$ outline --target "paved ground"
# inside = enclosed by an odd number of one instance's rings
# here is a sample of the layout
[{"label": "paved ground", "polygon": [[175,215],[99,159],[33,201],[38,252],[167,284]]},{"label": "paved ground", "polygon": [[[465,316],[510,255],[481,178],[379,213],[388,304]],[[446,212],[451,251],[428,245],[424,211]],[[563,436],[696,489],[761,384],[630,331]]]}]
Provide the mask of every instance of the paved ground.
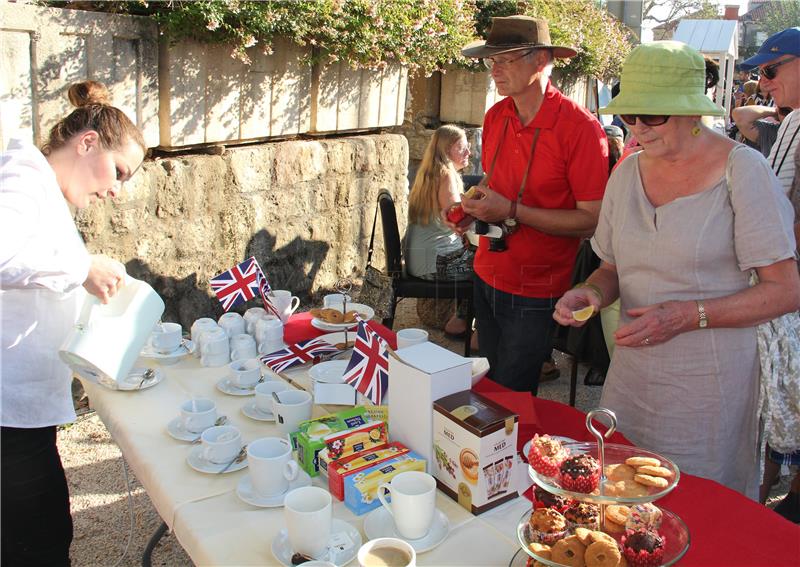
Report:
[{"label": "paved ground", "polygon": [[[70,485],[72,509],[75,527],[75,537],[71,551],[73,566],[120,566],[134,567],[141,564],[141,556],[151,535],[162,522],[146,493],[129,470],[128,475],[132,500],[132,520],[121,454],[118,448],[97,416],[90,412],[81,416],[77,422],[59,431],[59,447]],[[167,534],[153,553],[153,565],[175,566],[192,565],[191,561],[172,535]],[[569,388],[567,371],[562,369],[562,378],[540,386],[540,397],[567,402]],[[576,407],[585,411],[597,406],[600,394],[600,387],[583,386],[581,380],[586,370],[581,367]],[[404,300],[399,308],[394,330],[420,326],[413,300]],[[432,341],[460,354],[463,350],[463,343],[446,338],[441,331],[429,329]],[[772,504],[780,499],[788,489],[788,477],[773,491]],[[557,365],[566,367],[565,360],[556,356]],[[85,402],[78,401],[79,411],[85,411]]]}]

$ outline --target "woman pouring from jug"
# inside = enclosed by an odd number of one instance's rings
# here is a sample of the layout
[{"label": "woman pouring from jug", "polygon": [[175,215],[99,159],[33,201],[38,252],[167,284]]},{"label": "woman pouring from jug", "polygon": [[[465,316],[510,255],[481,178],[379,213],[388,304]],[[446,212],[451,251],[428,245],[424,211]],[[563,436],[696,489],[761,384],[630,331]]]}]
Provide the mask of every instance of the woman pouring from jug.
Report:
[{"label": "woman pouring from jug", "polygon": [[105,303],[117,292],[125,276],[123,265],[102,255],[90,255],[76,228],[70,206],[81,210],[97,200],[114,196],[141,165],[147,148],[141,133],[122,111],[110,105],[108,89],[100,83],[88,81],[72,85],[67,95],[76,109],[54,126],[41,150],[21,139],[12,139],[0,156],[0,341],[0,445],[2,529],[1,565],[68,565],[72,531],[68,487],[56,444],[56,426],[75,420],[71,394],[71,371],[59,360],[58,350],[77,318],[81,286]]}]

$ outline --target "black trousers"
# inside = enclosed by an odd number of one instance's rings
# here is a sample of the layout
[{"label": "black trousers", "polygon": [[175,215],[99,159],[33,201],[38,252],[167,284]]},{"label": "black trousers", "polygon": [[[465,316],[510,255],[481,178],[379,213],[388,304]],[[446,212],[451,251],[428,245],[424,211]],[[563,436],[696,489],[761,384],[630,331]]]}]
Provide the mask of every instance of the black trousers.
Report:
[{"label": "black trousers", "polygon": [[31,429],[0,427],[0,481],[1,533],[0,563],[3,567],[30,566],[70,566],[69,549],[73,536],[73,526],[70,511],[68,486],[56,443],[56,426]]}]

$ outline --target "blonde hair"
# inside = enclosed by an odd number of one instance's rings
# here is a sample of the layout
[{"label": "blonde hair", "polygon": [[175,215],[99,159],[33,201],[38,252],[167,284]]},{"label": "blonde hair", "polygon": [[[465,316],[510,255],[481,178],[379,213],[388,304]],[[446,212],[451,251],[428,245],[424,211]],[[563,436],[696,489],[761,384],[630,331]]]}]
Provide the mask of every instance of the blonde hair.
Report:
[{"label": "blonde hair", "polygon": [[466,139],[465,131],[455,126],[449,125],[443,125],[435,131],[425,151],[409,196],[409,222],[414,224],[427,225],[430,221],[431,216],[437,214],[439,210],[438,193],[442,177],[453,174],[461,178],[448,154],[451,147],[461,139]]},{"label": "blonde hair", "polygon": [[73,136],[89,130],[97,132],[103,148],[109,150],[120,150],[132,139],[146,152],[147,146],[140,131],[122,111],[111,105],[109,91],[103,84],[95,81],[85,81],[71,85],[68,91],[68,99],[76,109],[56,124],[50,131],[48,139],[41,149],[42,153],[47,155],[65,145]]}]

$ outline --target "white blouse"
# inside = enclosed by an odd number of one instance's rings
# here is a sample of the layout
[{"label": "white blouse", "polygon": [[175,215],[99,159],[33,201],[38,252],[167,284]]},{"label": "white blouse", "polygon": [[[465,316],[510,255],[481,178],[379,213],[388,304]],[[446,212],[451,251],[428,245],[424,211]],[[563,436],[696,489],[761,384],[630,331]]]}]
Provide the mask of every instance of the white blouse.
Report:
[{"label": "white blouse", "polygon": [[90,256],[75,226],[71,212],[58,184],[53,170],[41,152],[28,143],[13,138],[0,156],[0,321],[0,425],[12,427],[31,428],[67,423],[75,419],[71,393],[71,372],[58,356],[58,350],[74,324],[84,293],[81,285],[87,277],[90,265]]}]

